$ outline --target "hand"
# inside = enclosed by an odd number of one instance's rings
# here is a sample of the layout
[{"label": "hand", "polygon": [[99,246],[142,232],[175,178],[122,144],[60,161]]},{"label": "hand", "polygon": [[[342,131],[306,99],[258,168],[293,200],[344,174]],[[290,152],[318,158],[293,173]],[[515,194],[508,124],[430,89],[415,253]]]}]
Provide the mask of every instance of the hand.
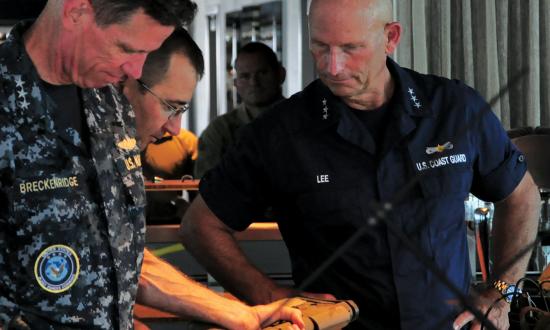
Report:
[{"label": "hand", "polygon": [[[236,301],[227,301],[228,312],[227,315],[213,321],[221,326],[225,329],[234,330],[258,330],[280,320],[292,322],[291,328],[295,330],[305,330],[305,325],[302,318],[301,310],[285,306],[287,298],[279,301],[264,305],[248,306]],[[233,305],[238,304],[239,306]]]},{"label": "hand", "polygon": [[251,317],[247,310],[240,314],[235,313],[235,309],[231,314],[231,318],[227,319],[221,324],[231,329],[237,329],[256,330],[269,325],[279,320],[289,321],[293,323],[292,328],[297,330],[301,329],[305,329],[305,325],[303,321],[301,311],[295,308],[284,306],[290,301],[288,298],[301,296],[318,299],[334,300],[336,299],[332,294],[324,293],[313,293],[300,291],[293,288],[283,287],[278,287],[271,290],[271,299],[276,299],[276,301],[266,304],[249,307],[255,317]]},{"label": "hand", "polygon": [[284,299],[265,305],[258,305],[252,307],[258,318],[261,327],[267,326],[278,320],[285,320],[289,321],[293,323],[293,329],[298,330],[305,330],[305,325],[302,318],[302,314],[300,310],[286,306],[285,305],[288,300]]},{"label": "hand", "polygon": [[[495,303],[495,301],[502,297],[495,289],[488,289],[480,294],[477,298],[475,304],[478,310],[485,314],[490,307],[494,306],[488,316],[489,321],[499,330],[505,330],[509,328],[509,318],[508,314],[510,310],[510,304],[502,299]],[[456,330],[460,329],[470,322],[472,323],[471,330],[481,330],[481,324],[470,311],[464,311],[455,319],[453,327]]]}]

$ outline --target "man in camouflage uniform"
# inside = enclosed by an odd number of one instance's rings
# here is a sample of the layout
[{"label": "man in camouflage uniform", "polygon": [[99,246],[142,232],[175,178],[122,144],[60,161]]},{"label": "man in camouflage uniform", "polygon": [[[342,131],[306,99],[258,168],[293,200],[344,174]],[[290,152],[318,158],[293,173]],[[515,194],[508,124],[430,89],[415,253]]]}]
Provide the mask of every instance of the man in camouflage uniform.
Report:
[{"label": "man in camouflage uniform", "polygon": [[128,78],[138,78],[147,53],[157,48],[180,22],[176,17],[189,21],[197,8],[192,2],[179,0],[167,1],[50,0],[35,23],[16,25],[7,41],[0,46],[0,233],[0,325],[6,328],[59,329],[65,328],[132,329],[132,316],[144,246],[144,193],[140,167],[139,149],[134,138],[133,113],[113,86],[96,89]]}]

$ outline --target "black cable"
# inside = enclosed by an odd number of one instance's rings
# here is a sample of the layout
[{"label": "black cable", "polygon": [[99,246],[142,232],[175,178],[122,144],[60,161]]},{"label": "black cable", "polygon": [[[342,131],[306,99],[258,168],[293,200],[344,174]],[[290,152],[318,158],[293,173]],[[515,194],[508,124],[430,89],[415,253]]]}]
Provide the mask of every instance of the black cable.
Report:
[{"label": "black cable", "polygon": [[[543,294],[542,287],[538,282],[532,279],[527,277],[523,277],[517,281],[515,287],[514,292],[508,293],[497,299],[493,303],[485,313],[484,316],[484,320],[487,320],[491,311],[492,311],[498,302],[508,297],[508,296],[512,296],[512,300],[509,302],[511,306],[515,301],[519,308],[519,299],[520,294],[519,289],[520,285],[524,282],[528,282],[534,285],[538,289],[545,304],[546,308],[548,312],[548,306],[546,302]],[[484,322],[482,322],[480,330],[484,329]],[[525,293],[525,288],[524,291]]]},{"label": "black cable", "polygon": [[[518,289],[520,284],[523,282],[528,282],[534,285],[538,290],[541,297],[542,298],[547,312],[550,312],[549,307],[547,303],[544,295],[544,291],[541,284],[538,282],[526,277],[524,277],[517,281],[516,286],[514,293],[515,294]],[[524,289],[523,289],[524,291],[526,290]]]}]

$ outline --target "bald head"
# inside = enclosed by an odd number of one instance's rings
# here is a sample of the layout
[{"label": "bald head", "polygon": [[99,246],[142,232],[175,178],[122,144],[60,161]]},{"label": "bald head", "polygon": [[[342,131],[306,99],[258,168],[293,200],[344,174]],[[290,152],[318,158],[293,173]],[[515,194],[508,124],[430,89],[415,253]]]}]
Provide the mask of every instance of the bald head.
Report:
[{"label": "bald head", "polygon": [[317,11],[337,13],[345,13],[361,11],[366,14],[371,21],[375,19],[385,23],[393,21],[393,0],[311,0],[311,3],[309,11],[309,17]]}]

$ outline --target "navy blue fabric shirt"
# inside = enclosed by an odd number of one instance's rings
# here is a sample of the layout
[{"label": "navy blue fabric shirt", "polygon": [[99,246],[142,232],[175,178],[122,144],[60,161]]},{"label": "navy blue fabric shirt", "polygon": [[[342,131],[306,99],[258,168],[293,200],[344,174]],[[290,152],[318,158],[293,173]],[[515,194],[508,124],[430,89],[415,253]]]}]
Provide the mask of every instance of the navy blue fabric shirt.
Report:
[{"label": "navy blue fabric shirt", "polygon": [[292,260],[294,281],[299,285],[350,236],[367,226],[364,234],[306,289],[310,291],[334,293],[339,299],[353,299],[360,307],[360,317],[349,329],[449,329],[460,309],[450,303],[457,298],[379,221],[369,224],[374,204],[392,202],[393,209],[386,219],[398,228],[466,294],[469,290],[470,274],[464,217],[464,201],[470,191],[486,201],[498,201],[508,196],[520,182],[526,170],[524,158],[510,141],[498,120],[477,92],[460,82],[406,70],[388,58],[387,65],[396,83],[383,141],[376,144],[366,128],[344,103],[320,81],[315,81],[302,91],[261,116],[245,128],[237,145],[201,182],[200,191],[209,208],[226,224],[236,230],[243,230],[262,213],[266,205],[272,205]]}]

